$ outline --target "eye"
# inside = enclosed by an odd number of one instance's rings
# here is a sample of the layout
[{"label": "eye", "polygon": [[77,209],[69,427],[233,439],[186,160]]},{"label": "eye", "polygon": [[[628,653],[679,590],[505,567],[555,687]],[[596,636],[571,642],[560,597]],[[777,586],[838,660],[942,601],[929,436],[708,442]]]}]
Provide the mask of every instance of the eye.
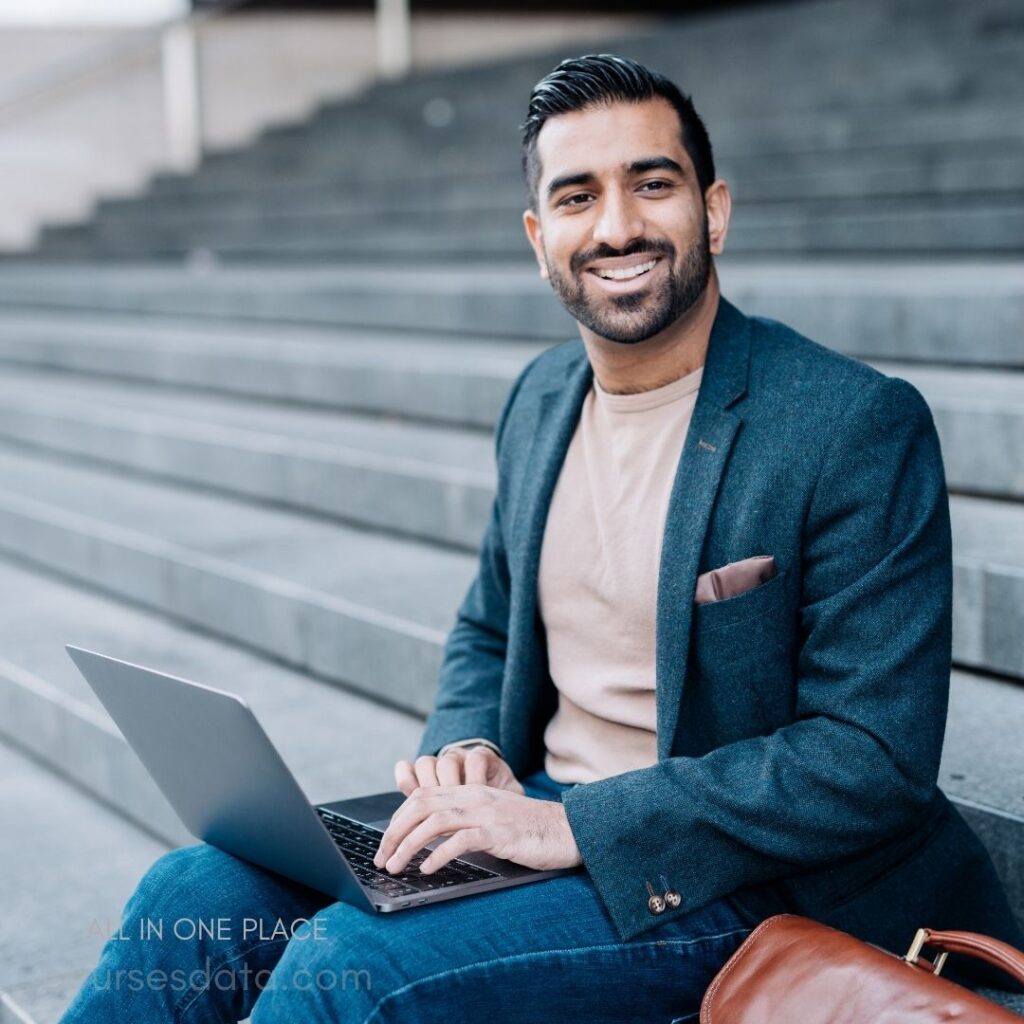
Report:
[{"label": "eye", "polygon": [[574,206],[583,205],[576,200],[585,200],[592,195],[588,193],[577,193],[566,197],[559,201],[558,206]]},{"label": "eye", "polygon": [[652,191],[666,191],[672,187],[672,183],[670,182],[659,180],[643,182],[640,186],[640,189]]}]

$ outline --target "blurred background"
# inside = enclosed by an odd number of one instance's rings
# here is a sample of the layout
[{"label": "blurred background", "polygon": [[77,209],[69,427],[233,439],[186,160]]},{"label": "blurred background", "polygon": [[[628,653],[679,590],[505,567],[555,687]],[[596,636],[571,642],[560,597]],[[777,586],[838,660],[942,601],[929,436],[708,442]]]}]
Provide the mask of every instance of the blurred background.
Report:
[{"label": "blurred background", "polygon": [[438,2],[186,3],[181,0],[0,0],[0,805],[0,1024],[55,1021],[95,960],[137,878],[162,850],[190,840],[62,650],[68,641],[244,694],[314,802],[393,787],[393,762],[415,754],[453,614],[471,580],[494,485],[492,426],[508,387],[529,357],[575,334],[575,326],[537,276],[523,232],[518,130],[532,85],[566,55],[621,52],[666,73],[694,97],[735,200],[727,254],[718,262],[725,295],[748,313],[780,318],[822,343],[911,381],[929,401],[942,440],[955,536],[954,662],[941,784],[989,847],[1024,925],[1024,47],[1024,7],[1016,0],[820,0],[750,3]]}]

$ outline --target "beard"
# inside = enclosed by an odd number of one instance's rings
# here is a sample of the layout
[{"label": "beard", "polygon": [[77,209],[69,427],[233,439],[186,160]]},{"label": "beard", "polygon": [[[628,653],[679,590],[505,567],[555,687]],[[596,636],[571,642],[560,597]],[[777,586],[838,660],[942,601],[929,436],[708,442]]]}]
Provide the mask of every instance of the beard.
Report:
[{"label": "beard", "polygon": [[[653,242],[638,240],[619,252],[606,246],[575,254],[570,261],[570,277],[563,276],[544,255],[551,285],[561,302],[577,321],[605,340],[626,344],[635,344],[654,336],[673,324],[697,302],[707,287],[710,275],[711,260],[707,220],[705,216],[701,237],[687,249],[678,268],[676,248],[669,241]],[[668,266],[668,281],[657,291],[647,288],[625,296],[608,295],[598,298],[589,295],[583,277],[585,264],[597,259],[629,256],[638,253],[664,256]]]}]

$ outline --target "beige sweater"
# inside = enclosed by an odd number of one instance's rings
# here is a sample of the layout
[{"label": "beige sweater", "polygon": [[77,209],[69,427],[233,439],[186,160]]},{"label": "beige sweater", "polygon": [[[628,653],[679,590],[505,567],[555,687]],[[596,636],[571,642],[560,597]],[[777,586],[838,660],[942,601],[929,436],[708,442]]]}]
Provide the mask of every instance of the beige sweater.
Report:
[{"label": "beige sweater", "polygon": [[552,498],[543,540],[537,596],[546,631],[550,673],[558,691],[558,706],[545,731],[547,773],[558,782],[589,782],[656,763],[655,660],[655,626],[657,587],[662,538],[671,488],[703,373],[703,367],[667,385],[639,394],[618,395],[605,392],[596,380],[586,399]]}]

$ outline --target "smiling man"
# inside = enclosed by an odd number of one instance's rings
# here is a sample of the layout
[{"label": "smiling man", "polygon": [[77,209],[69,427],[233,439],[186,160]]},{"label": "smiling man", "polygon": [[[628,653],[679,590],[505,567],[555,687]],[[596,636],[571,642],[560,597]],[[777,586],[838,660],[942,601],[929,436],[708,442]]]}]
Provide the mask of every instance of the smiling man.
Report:
[{"label": "smiling man", "polygon": [[[530,203],[523,222],[542,275],[578,322],[580,337],[534,358],[511,388],[496,430],[498,485],[478,568],[445,649],[437,700],[415,760],[398,762],[395,781],[407,798],[392,818],[376,856],[377,867],[399,873],[425,845],[442,840],[419,867],[428,875],[466,851],[484,851],[534,868],[576,868],[555,878],[385,916],[369,916],[201,845],[167,855],[146,875],[125,912],[134,917],[311,918],[322,938],[144,948],[108,943],[101,969],[194,971],[187,991],[85,988],[65,1020],[295,1021],[665,1021],[696,1016],[705,986],[756,924],[774,912],[800,912],[902,954],[919,926],[978,930],[1019,945],[1022,940],[985,849],[936,785],[950,681],[952,569],[949,511],[940,447],[928,405],[913,386],[818,345],[779,323],[746,316],[721,296],[713,258],[724,251],[731,209],[729,189],[716,175],[708,135],[689,100],[668,80],[621,56],[596,55],[563,62],[534,88],[524,129],[523,160]],[[337,982],[362,970],[366,985]]]}]

